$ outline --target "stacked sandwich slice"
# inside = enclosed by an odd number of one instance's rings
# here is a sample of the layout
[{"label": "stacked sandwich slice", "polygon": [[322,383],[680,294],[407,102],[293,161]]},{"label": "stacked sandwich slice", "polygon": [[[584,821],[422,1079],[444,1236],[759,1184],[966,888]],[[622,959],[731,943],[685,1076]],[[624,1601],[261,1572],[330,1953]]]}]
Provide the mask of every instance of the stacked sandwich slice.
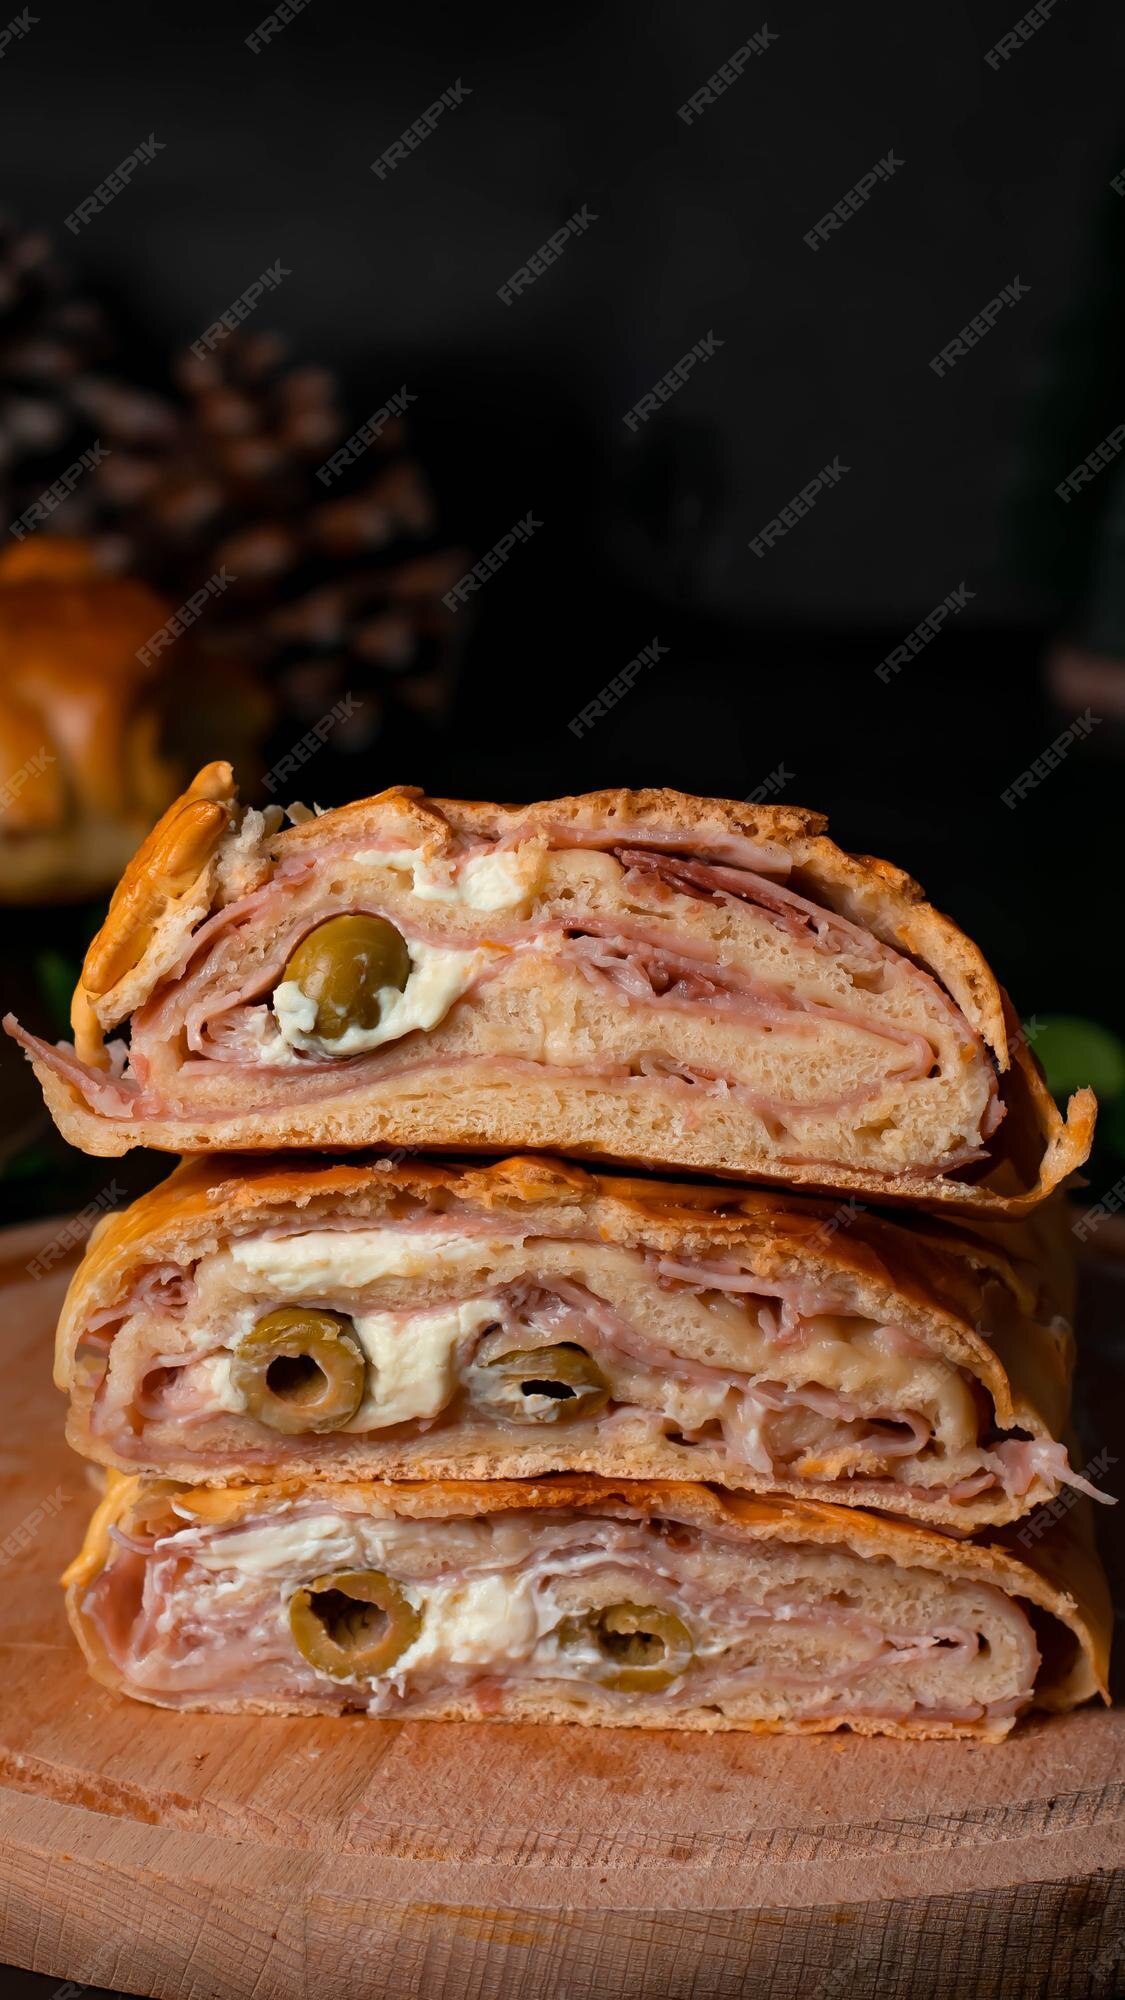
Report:
[{"label": "stacked sandwich slice", "polygon": [[[1061,1119],[983,957],[899,870],[841,853],[814,814],[617,791],[520,809],[435,801],[401,789],[329,814],[244,812],[221,764],[170,809],[126,872],[74,995],[74,1042],[53,1048],[15,1025],[62,1131],[93,1153],[147,1144],[195,1156],[93,1238],[60,1319],[57,1360],[74,1447],[112,1469],[69,1585],[70,1616],[95,1672],[116,1688],[169,1705],[748,1728],[1002,1737],[1028,1706],[1068,1707],[1105,1687],[1109,1612],[1066,1435],[1073,1358],[1070,1276],[1051,1193],[1089,1152],[1094,1100],[1081,1091]],[[1019,1537],[1024,1515],[1063,1497],[1053,1534]]]}]

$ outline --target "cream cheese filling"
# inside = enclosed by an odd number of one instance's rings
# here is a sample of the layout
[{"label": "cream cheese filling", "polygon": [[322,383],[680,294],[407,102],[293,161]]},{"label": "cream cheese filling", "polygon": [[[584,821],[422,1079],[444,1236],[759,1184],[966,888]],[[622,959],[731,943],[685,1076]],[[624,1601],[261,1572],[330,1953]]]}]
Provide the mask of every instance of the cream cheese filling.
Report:
[{"label": "cream cheese filling", "polygon": [[454,1395],[456,1349],[461,1340],[476,1333],[496,1317],[502,1301],[490,1296],[469,1300],[451,1308],[413,1314],[406,1320],[401,1313],[387,1312],[356,1317],[352,1322],[374,1378],[353,1418],[342,1428],[349,1432],[365,1432],[409,1421],[435,1417]]},{"label": "cream cheese filling", "polygon": [[491,1574],[455,1583],[431,1585],[425,1592],[407,1591],[422,1613],[422,1627],[417,1639],[395,1660],[392,1672],[394,1678],[420,1667],[448,1663],[498,1666],[528,1659],[542,1635],[556,1625],[559,1613],[548,1596],[536,1590],[536,1576]]},{"label": "cream cheese filling", "polygon": [[512,1246],[512,1238],[489,1238],[431,1228],[401,1230],[375,1226],[369,1229],[322,1229],[278,1237],[248,1236],[232,1240],[228,1253],[235,1275],[242,1274],[252,1283],[262,1283],[281,1298],[314,1296],[319,1292],[362,1289],[384,1278],[422,1278],[461,1266],[493,1262]]},{"label": "cream cheese filling", "polygon": [[[370,1051],[415,1031],[432,1030],[473,983],[494,955],[488,948],[461,952],[414,941],[409,945],[411,968],[404,989],[386,986],[379,992],[380,1019],[370,1028],[352,1022],[341,1035],[329,1041],[314,1033],[318,1003],[294,980],[282,980],[273,993],[273,1009],[281,1042],[289,1050],[322,1058],[346,1057]],[[270,1061],[278,1060],[271,1048]]]},{"label": "cream cheese filling", "polygon": [[541,884],[547,849],[545,837],[500,850],[490,850],[468,858],[458,867],[454,861],[427,857],[417,849],[363,850],[355,856],[355,861],[411,874],[411,891],[418,900],[464,906],[484,913],[516,909],[528,903]]}]

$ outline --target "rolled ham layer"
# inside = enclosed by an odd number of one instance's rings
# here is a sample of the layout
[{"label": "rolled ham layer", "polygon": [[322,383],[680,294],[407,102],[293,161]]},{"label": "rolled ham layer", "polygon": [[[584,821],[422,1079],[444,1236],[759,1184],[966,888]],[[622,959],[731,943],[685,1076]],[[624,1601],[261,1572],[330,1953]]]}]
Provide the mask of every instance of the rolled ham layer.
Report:
[{"label": "rolled ham layer", "polygon": [[57,1378],[71,1395],[70,1442],[87,1456],[188,1480],[216,1482],[278,1476],[373,1478],[508,1478],[564,1471],[696,1480],[888,1509],[963,1531],[1014,1520],[1067,1485],[1093,1492],[1060,1442],[1068,1405],[1072,1344],[1068,1326],[1028,1266],[988,1241],[858,1217],[843,1231],[826,1205],[598,1177],[555,1163],[517,1159],[463,1172],[434,1166],[257,1164],[244,1174],[221,1160],[191,1165],[104,1227],[73,1280],[59,1325]]},{"label": "rolled ham layer", "polygon": [[[176,896],[165,895],[141,858],[88,962],[77,999],[78,1046],[51,1046],[9,1022],[35,1064],[62,1129],[90,1151],[113,1153],[147,1143],[186,1153],[218,1146],[365,1144],[501,1149],[519,1143],[921,1199],[1002,1205],[1038,1198],[1082,1157],[1093,1109],[1084,1099],[1064,1130],[1021,1044],[1011,1069],[1001,996],[980,954],[895,871],[845,856],[820,836],[815,815],[753,813],[676,794],[608,794],[523,809],[458,806],[399,791],[288,829],[234,807],[207,863]],[[288,973],[297,948],[333,919],[362,915],[394,927],[410,966],[402,986],[386,988],[378,1016],[327,1037],[308,990]],[[1012,1151],[1018,1178],[994,1195],[960,1179],[984,1175]],[[156,913],[139,926],[130,889],[156,897]],[[127,1021],[130,1041],[101,1048],[101,1033]]]},{"label": "rolled ham layer", "polygon": [[856,1730],[905,1736],[1003,1738],[1031,1705],[1071,1706],[1101,1685],[1100,1637],[1078,1602],[1002,1552],[836,1509],[717,1496],[706,1489],[591,1480],[396,1487],[271,1488],[200,1494],[126,1478],[115,1481],[68,1576],[70,1617],[96,1676],[124,1693],[168,1707],[512,1720],[770,1731]]}]

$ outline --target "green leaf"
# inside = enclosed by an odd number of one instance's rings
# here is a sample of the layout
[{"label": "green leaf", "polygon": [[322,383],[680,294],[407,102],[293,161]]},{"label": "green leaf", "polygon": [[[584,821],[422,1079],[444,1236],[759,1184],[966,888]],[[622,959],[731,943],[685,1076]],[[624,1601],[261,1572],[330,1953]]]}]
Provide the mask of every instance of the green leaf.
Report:
[{"label": "green leaf", "polygon": [[1035,1017],[1026,1025],[1027,1041],[1044,1068],[1050,1090],[1060,1100],[1079,1087],[1090,1085],[1104,1103],[1111,1101],[1125,1093],[1125,1043],[1109,1029],[1096,1022],[1078,1017],[1062,1016]]},{"label": "green leaf", "polygon": [[36,977],[57,1034],[69,1036],[71,998],[81,970],[78,962],[59,950],[48,948],[38,953],[35,960]]},{"label": "green leaf", "polygon": [[11,1181],[32,1179],[49,1173],[58,1164],[48,1146],[36,1143],[27,1147],[0,1165],[0,1178]]}]

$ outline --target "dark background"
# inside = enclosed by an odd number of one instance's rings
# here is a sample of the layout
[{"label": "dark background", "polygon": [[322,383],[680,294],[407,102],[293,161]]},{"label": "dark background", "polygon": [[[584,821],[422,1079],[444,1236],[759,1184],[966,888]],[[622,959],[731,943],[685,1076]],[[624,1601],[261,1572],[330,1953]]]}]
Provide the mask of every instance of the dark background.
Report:
[{"label": "dark background", "polygon": [[[766,15],[777,40],[689,127],[676,109],[761,22],[741,5],[492,6],[458,22],[454,10],[421,3],[400,11],[315,0],[256,56],[244,46],[259,0],[178,11],[137,2],[48,12],[0,58],[0,153],[6,202],[57,233],[76,264],[126,301],[156,345],[185,346],[274,258],[293,273],[257,315],[290,335],[299,353],[341,364],[367,403],[405,379],[418,396],[411,422],[455,533],[484,548],[531,506],[546,522],[534,597],[541,609],[488,606],[489,654],[564,666],[551,635],[560,610],[612,666],[589,590],[604,574],[753,630],[774,619],[809,626],[905,629],[963,575],[977,592],[973,619],[988,628],[1049,609],[1049,592],[1021,591],[996,571],[1000,502],[1027,437],[1032,395],[1051,335],[1087,280],[1095,214],[1125,159],[1125,19],[1116,7],[1063,0],[1044,26],[994,71],[982,58],[1015,17],[1009,0],[907,7],[881,0],[854,9],[781,0]],[[835,453],[853,467],[843,494],[760,562],[745,543]],[[681,354],[712,327],[725,346],[659,416],[631,437],[621,416]],[[939,382],[927,360],[1015,274],[1031,289],[953,373]],[[496,288],[583,202],[600,220],[508,308]],[[802,235],[891,148],[907,163],[814,255]],[[74,237],[62,219],[152,130],[165,150]],[[472,93],[382,182],[369,163],[458,77]],[[568,684],[587,662],[566,660]]]},{"label": "dark background", "polygon": [[[267,11],[264,0],[178,10],[141,3],[54,7],[0,57],[0,200],[59,239],[83,282],[107,296],[130,331],[138,377],[191,341],[276,258],[292,273],[254,320],[288,335],[294,355],[339,368],[358,418],[407,383],[412,437],[450,541],[482,553],[529,510],[544,526],[458,617],[460,676],[451,708],[431,722],[396,713],[362,750],[330,743],[309,768],[307,793],[325,803],[403,780],[470,795],[527,798],[615,783],[662,783],[742,798],[784,767],[780,800],[827,810],[839,841],[905,864],[983,945],[1026,1015],[1064,1012],[1118,1029],[1125,567],[1120,558],[1121,487],[1112,468],[1065,509],[1052,489],[1125,413],[1124,204],[1108,184],[1125,166],[1125,13],[1068,0],[996,70],[983,59],[1021,12],[1020,0],[851,7],[774,0],[763,16],[778,39],[689,127],[676,110],[762,23],[761,12],[723,3],[394,9],[315,0],[256,56],[243,40]],[[57,1154],[51,1171],[5,1180],[8,1215],[70,1204],[106,1167]],[[838,456],[851,471],[763,561],[746,544],[820,466]],[[959,583],[974,593],[967,610],[886,686],[873,669]],[[1000,794],[1088,703],[1102,721],[1015,811]],[[622,416],[681,355],[712,331],[723,346],[636,435]],[[943,380],[928,359],[1017,275],[1030,290]],[[496,290],[583,203],[599,219],[509,308]],[[164,150],[74,238],[63,219],[151,131]],[[905,165],[814,255],[803,235],[892,148]],[[669,651],[581,740],[567,723],[653,637]],[[459,78],[471,94],[382,182],[369,163]],[[53,936],[51,913],[8,937],[10,978]],[[32,1115],[31,1098],[9,1081],[8,1132]],[[119,1173],[130,1186],[162,1169],[135,1156]],[[1121,1170],[1102,1152],[1093,1192]]]}]

